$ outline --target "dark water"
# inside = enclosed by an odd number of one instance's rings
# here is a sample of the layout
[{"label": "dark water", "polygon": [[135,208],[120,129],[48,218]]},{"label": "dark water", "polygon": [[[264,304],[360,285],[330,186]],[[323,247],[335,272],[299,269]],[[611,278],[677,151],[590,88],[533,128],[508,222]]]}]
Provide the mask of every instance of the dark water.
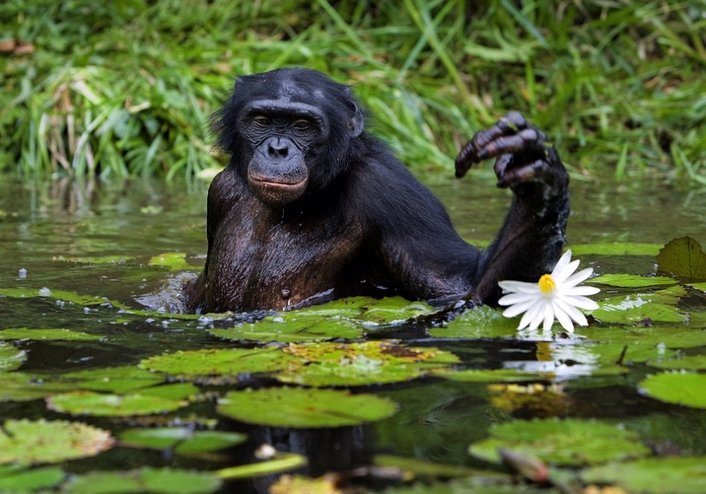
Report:
[{"label": "dark water", "polygon": [[[0,180],[0,288],[19,287],[61,289],[118,300],[136,307],[142,302],[169,304],[160,288],[179,281],[165,269],[147,266],[150,257],[167,252],[185,252],[193,273],[201,270],[205,252],[205,185],[128,182],[107,185],[60,182],[22,185],[7,177]],[[474,464],[466,451],[469,443],[484,438],[489,425],[504,420],[552,415],[603,418],[626,423],[641,431],[645,440],[695,454],[706,454],[706,419],[703,412],[660,404],[639,395],[627,377],[574,379],[580,372],[567,373],[567,392],[556,403],[508,411],[494,406],[485,383],[458,383],[433,379],[371,389],[400,403],[399,414],[371,426],[310,432],[250,427],[230,420],[220,427],[248,431],[250,442],[229,452],[227,457],[208,462],[119,447],[94,458],[71,462],[64,466],[71,471],[132,468],[148,464],[211,469],[249,462],[253,447],[267,441],[284,450],[304,452],[311,458],[308,473],[315,475],[331,470],[343,470],[368,462],[372,454],[381,452],[455,464]],[[28,359],[21,370],[30,373],[56,372],[136,363],[142,358],[171,350],[228,345],[206,334],[197,322],[149,318],[124,323],[112,308],[84,308],[37,298],[22,300],[0,297],[0,328],[62,327],[105,335],[102,342],[18,342],[28,352]],[[613,241],[663,244],[675,237],[690,235],[706,246],[706,191],[643,182],[617,185],[607,180],[574,180],[568,238],[571,245]],[[431,187],[447,206],[463,238],[484,243],[492,239],[505,214],[510,196],[496,189],[489,174],[480,171],[473,179],[443,181]],[[497,367],[509,362],[536,363],[545,343],[482,341],[419,341],[453,351],[472,367]],[[654,258],[637,256],[624,257],[589,256],[583,259],[599,273],[622,272],[641,274],[654,272]],[[29,402],[0,402],[0,417],[61,417],[47,410],[41,399]],[[97,265],[66,262],[63,258],[126,255],[125,263]],[[127,426],[126,421],[80,418],[116,432]],[[188,413],[215,418],[212,402],[193,404]],[[237,485],[260,491],[271,478]],[[20,268],[28,270],[26,279],[19,278]],[[177,297],[177,289],[165,294]]]}]

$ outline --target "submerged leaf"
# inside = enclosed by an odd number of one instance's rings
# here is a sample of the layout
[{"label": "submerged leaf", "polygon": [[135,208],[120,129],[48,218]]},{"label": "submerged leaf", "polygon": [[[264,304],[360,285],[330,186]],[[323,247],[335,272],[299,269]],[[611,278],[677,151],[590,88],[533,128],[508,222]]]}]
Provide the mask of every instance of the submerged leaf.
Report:
[{"label": "submerged leaf", "polygon": [[642,276],[623,273],[617,274],[604,274],[591,279],[591,283],[601,284],[611,286],[630,288],[639,288],[663,285],[674,285],[677,283],[673,278],[660,276]]},{"label": "submerged leaf", "polygon": [[346,391],[323,389],[311,389],[284,387],[230,392],[219,400],[218,413],[244,422],[275,427],[312,428],[351,426],[383,419],[393,415],[398,407],[393,401],[370,394],[352,394]]},{"label": "submerged leaf", "polygon": [[[26,359],[27,356],[26,351],[14,347],[14,346],[1,342],[0,343],[0,372],[9,371],[19,368]],[[2,374],[0,374],[0,383],[2,379]],[[2,391],[0,388],[0,398],[2,395]]]},{"label": "submerged leaf", "polygon": [[182,270],[187,268],[188,264],[186,261],[186,253],[180,252],[176,253],[164,253],[153,257],[149,260],[148,265],[153,266],[158,266],[167,268],[171,270]]},{"label": "submerged leaf", "polygon": [[638,386],[640,391],[655,399],[669,403],[696,408],[706,409],[706,393],[703,392],[706,387],[706,374],[702,374],[679,372],[671,372],[652,375],[641,381]]},{"label": "submerged leaf", "polygon": [[662,248],[657,256],[657,260],[661,271],[668,272],[680,277],[691,280],[706,280],[706,253],[704,253],[700,244],[689,236],[673,239]]},{"label": "submerged leaf", "polygon": [[499,448],[511,449],[519,454],[537,457],[546,462],[572,466],[599,463],[649,455],[649,449],[640,443],[636,434],[616,426],[595,420],[566,420],[548,419],[527,421],[518,420],[493,426],[490,430],[491,438],[471,444],[469,451],[472,455],[489,461],[500,462]]},{"label": "submerged leaf", "polygon": [[23,464],[53,463],[75,458],[81,458],[95,455],[112,447],[114,442],[109,432],[84,424],[64,421],[26,420],[6,420],[0,430],[0,464],[16,463]]},{"label": "submerged leaf", "polygon": [[597,255],[620,256],[654,256],[658,254],[660,248],[660,244],[638,243],[625,242],[621,243],[598,243],[572,245],[571,250],[575,256]]},{"label": "submerged leaf", "polygon": [[509,319],[502,316],[502,312],[493,308],[486,306],[482,306],[468,310],[447,323],[442,327],[434,327],[430,328],[429,332],[432,337],[443,338],[467,338],[471,339],[490,338],[511,338],[517,335],[517,322]]},{"label": "submerged leaf", "polygon": [[341,338],[353,339],[363,336],[363,328],[348,320],[318,315],[306,314],[300,314],[298,310],[280,315],[267,317],[255,323],[246,323],[232,328],[222,329],[210,329],[209,332],[215,336],[232,340],[245,341],[272,342],[270,341],[287,342],[317,341]]}]

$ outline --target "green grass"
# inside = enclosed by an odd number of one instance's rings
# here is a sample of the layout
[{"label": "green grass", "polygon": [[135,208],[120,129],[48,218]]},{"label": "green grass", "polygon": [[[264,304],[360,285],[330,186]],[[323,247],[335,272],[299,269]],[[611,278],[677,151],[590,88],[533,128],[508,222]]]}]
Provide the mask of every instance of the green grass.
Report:
[{"label": "green grass", "polygon": [[706,5],[703,0],[667,1],[616,0],[532,1],[443,1],[401,0],[396,2],[263,0],[254,3],[237,0],[94,1],[10,0],[0,5],[0,32],[2,87],[0,98],[0,170],[16,170],[25,175],[70,174],[109,177],[152,175],[193,177],[198,171],[223,165],[223,160],[211,147],[208,117],[224,101],[237,75],[295,65],[319,69],[352,86],[374,116],[371,129],[389,142],[409,166],[421,173],[428,171],[450,174],[454,154],[467,138],[511,109],[518,109],[551,135],[574,175],[612,174],[617,181],[640,175],[688,179],[706,185]]}]

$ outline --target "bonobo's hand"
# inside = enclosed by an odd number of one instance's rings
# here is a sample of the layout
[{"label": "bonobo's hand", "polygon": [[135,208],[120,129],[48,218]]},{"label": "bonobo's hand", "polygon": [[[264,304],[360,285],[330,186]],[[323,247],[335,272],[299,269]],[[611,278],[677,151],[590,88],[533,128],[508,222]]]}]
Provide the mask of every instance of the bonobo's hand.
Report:
[{"label": "bonobo's hand", "polygon": [[533,183],[543,184],[556,192],[564,190],[568,183],[568,175],[555,149],[547,142],[547,138],[541,131],[530,125],[519,112],[510,112],[487,130],[477,132],[473,137],[460,151],[455,162],[456,178],[463,177],[473,164],[486,159],[497,157],[494,167],[498,180],[498,186],[504,188],[509,187],[514,189],[522,184]]}]

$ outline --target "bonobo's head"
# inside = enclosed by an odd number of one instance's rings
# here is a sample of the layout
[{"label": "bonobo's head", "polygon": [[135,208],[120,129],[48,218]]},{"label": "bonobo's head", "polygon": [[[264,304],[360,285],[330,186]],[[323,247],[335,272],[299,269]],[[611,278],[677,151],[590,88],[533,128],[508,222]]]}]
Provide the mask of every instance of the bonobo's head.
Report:
[{"label": "bonobo's head", "polygon": [[214,117],[215,128],[219,133],[218,143],[231,157],[231,164],[248,183],[255,195],[266,205],[281,206],[291,203],[305,195],[324,190],[352,161],[352,142],[363,132],[364,120],[359,106],[348,87],[334,82],[319,72],[303,69],[282,69],[238,78],[231,98]]}]

